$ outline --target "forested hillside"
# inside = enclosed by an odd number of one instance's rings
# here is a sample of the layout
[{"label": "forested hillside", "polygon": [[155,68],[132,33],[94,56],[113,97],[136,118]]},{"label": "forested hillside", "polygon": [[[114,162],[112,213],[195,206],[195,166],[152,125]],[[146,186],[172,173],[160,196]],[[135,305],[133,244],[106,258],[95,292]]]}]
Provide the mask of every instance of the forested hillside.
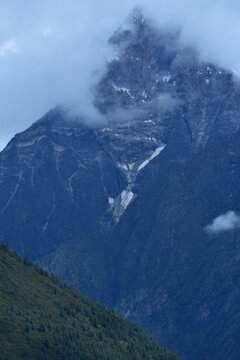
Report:
[{"label": "forested hillside", "polygon": [[0,360],[7,360],[28,359],[35,360],[52,359],[105,360],[136,360],[140,359],[157,360],[178,360],[176,356],[158,345],[153,338],[146,335],[141,329],[129,322],[121,319],[111,311],[107,311],[104,307],[89,300],[60,282],[54,275],[50,275],[39,267],[28,260],[20,258],[17,253],[12,250],[5,244],[1,242],[0,250]]}]

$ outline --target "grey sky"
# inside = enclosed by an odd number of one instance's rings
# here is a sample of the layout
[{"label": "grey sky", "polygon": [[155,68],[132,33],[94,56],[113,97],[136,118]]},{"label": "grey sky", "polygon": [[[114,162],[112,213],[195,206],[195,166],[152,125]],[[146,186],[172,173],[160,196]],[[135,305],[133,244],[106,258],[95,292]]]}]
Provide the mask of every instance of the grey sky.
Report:
[{"label": "grey sky", "polygon": [[198,48],[203,59],[212,61],[224,67],[235,70],[240,72],[240,3],[234,0],[141,0],[137,2],[132,0],[115,1],[111,0],[11,0],[0,0],[0,149],[4,146],[11,136],[18,132],[23,130],[47,111],[58,103],[73,104],[87,110],[91,105],[91,97],[90,88],[103,70],[107,58],[111,55],[111,51],[107,46],[107,41],[116,28],[120,25],[131,11],[136,4],[144,7],[147,15],[151,17],[157,26],[182,27],[182,42],[193,44]]}]

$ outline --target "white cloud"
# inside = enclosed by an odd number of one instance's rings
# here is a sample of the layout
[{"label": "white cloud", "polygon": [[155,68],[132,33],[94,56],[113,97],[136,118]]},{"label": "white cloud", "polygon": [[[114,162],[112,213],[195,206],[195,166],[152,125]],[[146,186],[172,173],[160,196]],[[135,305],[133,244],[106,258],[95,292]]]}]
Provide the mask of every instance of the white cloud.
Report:
[{"label": "white cloud", "polygon": [[205,229],[207,233],[211,234],[215,234],[236,229],[240,229],[240,216],[235,213],[237,212],[231,211],[226,212],[228,213],[219,216],[214,219]]},{"label": "white cloud", "polygon": [[[90,0],[86,1],[72,0],[43,0],[39,1],[25,0],[0,0],[0,132],[12,134],[21,131],[58,103],[75,104],[85,112],[91,109],[91,88],[104,69],[104,64],[112,54],[107,45],[107,40],[128,15],[136,4],[143,6],[147,15],[158,25],[170,28],[182,28],[182,43],[191,44],[197,47],[203,59],[209,60],[240,73],[240,49],[239,45],[240,25],[240,3],[236,0],[123,0],[119,2],[110,0]],[[8,56],[17,52],[19,56]]]},{"label": "white cloud", "polygon": [[51,27],[52,26],[46,25],[41,28],[41,33],[42,31],[43,36],[47,37],[51,36],[53,32]]},{"label": "white cloud", "polygon": [[2,57],[6,56],[8,52],[17,53],[18,51],[18,49],[17,44],[15,39],[10,39],[4,42],[0,45],[0,56]]}]

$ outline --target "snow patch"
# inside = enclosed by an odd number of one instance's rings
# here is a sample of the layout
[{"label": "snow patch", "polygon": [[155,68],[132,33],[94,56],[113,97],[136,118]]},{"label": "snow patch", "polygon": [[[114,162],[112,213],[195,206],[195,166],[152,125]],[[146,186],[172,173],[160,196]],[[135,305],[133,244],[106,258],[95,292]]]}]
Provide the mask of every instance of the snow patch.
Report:
[{"label": "snow patch", "polygon": [[129,165],[128,163],[128,168],[131,170],[133,170],[133,168],[135,164],[136,163],[130,163]]},{"label": "snow patch", "polygon": [[62,152],[66,149],[65,148],[55,143],[53,143],[54,145],[55,150],[58,152]]},{"label": "snow patch", "polygon": [[134,194],[134,193],[130,191],[126,191],[126,190],[121,193],[121,205],[124,209],[125,211],[126,209],[130,203],[133,198]]},{"label": "snow patch", "polygon": [[118,163],[118,166],[122,168],[127,171],[128,171],[128,166],[126,164]]},{"label": "snow patch", "polygon": [[154,121],[150,120],[145,120],[144,123],[153,123],[151,124],[156,125],[156,123]]},{"label": "snow patch", "polygon": [[171,75],[169,74],[165,76],[163,76],[162,80],[163,78],[163,82],[167,82],[168,83],[170,81],[171,77]]},{"label": "snow patch", "polygon": [[151,141],[157,142],[156,138],[152,137],[147,137],[146,140]]},{"label": "snow patch", "polygon": [[122,163],[118,163],[118,166],[126,171],[132,171],[134,167],[135,163],[124,164]]},{"label": "snow patch", "polygon": [[207,70],[209,73],[210,74],[212,74],[212,67],[211,69],[208,65]]},{"label": "snow patch", "polygon": [[133,99],[135,98],[131,95],[130,89],[123,87],[117,87],[116,85],[112,84],[113,87],[116,91],[121,92],[126,92],[129,96],[130,97]]},{"label": "snow patch", "polygon": [[165,144],[155,150],[149,159],[145,160],[138,168],[138,171],[142,170],[145,166],[149,164],[149,162],[159,155],[162,152],[166,145]]},{"label": "snow patch", "polygon": [[114,199],[110,197],[108,199],[109,205],[113,205],[114,201]]}]

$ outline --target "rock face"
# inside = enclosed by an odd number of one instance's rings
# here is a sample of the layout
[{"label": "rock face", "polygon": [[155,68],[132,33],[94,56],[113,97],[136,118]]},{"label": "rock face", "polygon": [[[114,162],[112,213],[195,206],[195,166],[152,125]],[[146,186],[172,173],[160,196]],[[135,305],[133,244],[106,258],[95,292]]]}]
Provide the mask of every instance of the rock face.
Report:
[{"label": "rock face", "polygon": [[240,234],[238,229],[209,235],[204,229],[214,218],[229,211],[240,212],[239,197],[240,88],[237,79],[231,74],[210,64],[199,63],[193,50],[180,48],[177,35],[153,29],[139,12],[135,12],[124,27],[119,29],[110,40],[116,51],[116,57],[109,61],[106,73],[96,88],[95,105],[107,119],[105,125],[90,127],[79,121],[67,121],[61,109],[53,110],[23,133],[16,135],[0,155],[0,240],[5,240],[23,255],[37,262],[89,296],[117,309],[119,313],[133,320],[155,335],[158,340],[185,358],[193,360],[212,359],[239,359],[239,305]]}]

